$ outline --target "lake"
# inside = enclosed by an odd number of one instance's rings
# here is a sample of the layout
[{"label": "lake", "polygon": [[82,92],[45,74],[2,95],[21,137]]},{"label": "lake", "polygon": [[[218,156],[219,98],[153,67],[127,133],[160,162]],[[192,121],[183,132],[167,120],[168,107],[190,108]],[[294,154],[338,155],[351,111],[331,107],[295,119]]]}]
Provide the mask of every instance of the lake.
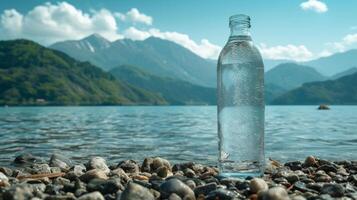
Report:
[{"label": "lake", "polygon": [[[174,162],[193,161],[201,163],[215,165],[218,153],[216,115],[216,106],[114,106],[112,107],[16,107],[0,108],[0,165],[9,165],[18,154],[28,152],[48,159],[50,154],[56,152],[72,158],[77,161],[87,161],[90,156],[101,156],[106,158],[109,163],[115,163],[124,159],[132,159],[140,161],[149,156],[161,156]],[[266,106],[265,142],[266,150],[266,158],[270,157],[276,160],[285,161],[298,159],[302,160],[309,155],[314,155],[333,160],[350,159],[357,159],[357,106],[332,106],[330,110],[318,111],[316,106]]]}]

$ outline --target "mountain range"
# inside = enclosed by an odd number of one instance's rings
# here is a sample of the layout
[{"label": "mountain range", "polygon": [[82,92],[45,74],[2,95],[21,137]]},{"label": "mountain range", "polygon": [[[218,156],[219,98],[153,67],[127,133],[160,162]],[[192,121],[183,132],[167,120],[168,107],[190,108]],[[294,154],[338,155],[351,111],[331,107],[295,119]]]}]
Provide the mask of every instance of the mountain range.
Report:
[{"label": "mountain range", "polygon": [[326,104],[349,105],[357,105],[357,73],[355,73],[350,75],[344,76],[335,80],[330,80],[318,82],[305,83],[300,87],[290,91],[282,95],[271,102],[271,104],[284,105],[307,105]]},{"label": "mountain range", "polygon": [[122,65],[114,68],[109,71],[112,74],[119,80],[125,81],[130,84],[144,89],[154,93],[160,94],[169,104],[174,105],[193,105],[197,104],[201,105],[203,104],[216,105],[216,91],[214,88],[210,88],[197,85],[184,81],[170,78],[166,77],[160,77],[145,71],[135,66],[127,65]]},{"label": "mountain range", "polygon": [[216,62],[211,60],[204,59],[182,46],[172,42],[153,37],[148,38],[142,41],[135,41],[128,39],[122,39],[112,42],[110,42],[98,34],[93,34],[81,40],[75,41],[66,41],[53,44],[50,48],[61,51],[81,61],[88,61],[98,66],[107,71],[115,67],[122,65],[132,65],[157,76],[164,77],[168,77],[185,81],[198,85],[212,87],[216,87]]},{"label": "mountain range", "polygon": [[116,79],[110,74],[93,65],[88,62],[79,62],[61,52],[49,49],[31,41],[25,40],[13,40],[9,41],[0,41],[0,105],[105,105],[156,104],[166,104],[167,102],[159,95],[131,85]]}]

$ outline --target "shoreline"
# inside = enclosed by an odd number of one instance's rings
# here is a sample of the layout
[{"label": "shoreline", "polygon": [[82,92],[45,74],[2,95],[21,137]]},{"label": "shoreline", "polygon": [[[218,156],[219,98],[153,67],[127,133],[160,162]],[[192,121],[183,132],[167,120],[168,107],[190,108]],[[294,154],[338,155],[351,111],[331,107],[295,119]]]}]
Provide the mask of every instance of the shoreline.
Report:
[{"label": "shoreline", "polygon": [[133,160],[124,160],[118,163],[107,165],[106,159],[99,157],[88,158],[88,163],[76,164],[70,159],[58,154],[53,154],[48,163],[30,154],[23,154],[16,157],[13,162],[16,167],[0,167],[0,199],[27,199],[36,200],[40,199],[53,200],[69,199],[88,200],[142,200],[167,199],[171,200],[190,199],[204,200],[227,199],[257,199],[280,200],[291,199],[295,200],[312,199],[331,199],[335,198],[352,199],[357,199],[357,161],[331,161],[320,159],[310,156],[303,161],[295,161],[283,163],[271,160],[267,164],[264,176],[260,178],[233,179],[219,177],[219,170],[215,167],[203,165],[191,162],[172,164],[166,159],[158,157],[145,158],[141,163]]}]

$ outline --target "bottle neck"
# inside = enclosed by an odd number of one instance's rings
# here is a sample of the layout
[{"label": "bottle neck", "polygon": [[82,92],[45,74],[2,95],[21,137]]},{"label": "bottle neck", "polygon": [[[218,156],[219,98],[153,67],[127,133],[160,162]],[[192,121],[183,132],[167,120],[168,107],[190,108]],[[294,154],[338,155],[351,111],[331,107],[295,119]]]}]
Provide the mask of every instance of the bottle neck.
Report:
[{"label": "bottle neck", "polygon": [[251,40],[250,27],[250,17],[246,15],[235,15],[230,17],[229,24],[231,35],[230,33],[230,38],[237,38],[243,40]]}]

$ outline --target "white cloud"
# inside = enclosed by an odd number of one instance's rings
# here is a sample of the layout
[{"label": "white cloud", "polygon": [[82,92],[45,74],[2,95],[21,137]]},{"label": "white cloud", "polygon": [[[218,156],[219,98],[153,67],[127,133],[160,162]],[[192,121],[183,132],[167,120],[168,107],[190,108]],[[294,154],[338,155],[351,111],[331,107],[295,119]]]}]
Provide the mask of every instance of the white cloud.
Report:
[{"label": "white cloud", "polygon": [[267,59],[271,59],[275,60],[282,59],[298,61],[304,61],[309,60],[313,58],[313,53],[308,50],[304,45],[300,45],[296,46],[296,45],[289,44],[285,46],[280,45],[276,46],[269,47],[265,44],[263,43],[259,45],[258,46],[258,47],[263,57]]},{"label": "white cloud", "polygon": [[146,31],[139,30],[134,27],[131,27],[124,31],[124,36],[127,38],[135,40],[143,40],[151,36],[171,41],[176,43],[190,50],[200,56],[204,58],[206,58],[217,59],[221,48],[220,46],[213,44],[206,39],[202,39],[199,44],[197,43],[191,39],[188,35],[182,33],[174,32],[163,32],[158,29],[152,28]]},{"label": "white cloud", "polygon": [[308,1],[301,3],[300,6],[303,10],[312,10],[319,13],[323,13],[328,11],[328,8],[326,4],[318,0],[308,0]]},{"label": "white cloud", "polygon": [[49,44],[58,41],[73,39],[79,39],[94,33],[98,33],[111,40],[122,38],[122,35],[118,34],[118,27],[114,15],[109,10],[103,9],[89,13],[86,13],[76,8],[72,5],[66,2],[60,2],[56,4],[47,3],[35,7],[26,14],[21,14],[14,9],[4,11],[1,15],[1,32],[4,38],[2,39],[8,39],[22,37],[31,39],[44,44]]},{"label": "white cloud", "polygon": [[148,25],[152,25],[153,19],[152,17],[139,12],[140,11],[136,8],[133,8],[130,10],[125,14],[119,13],[115,13],[115,16],[119,18],[120,20],[125,21],[130,21],[134,23],[142,23]]},{"label": "white cloud", "polygon": [[346,45],[351,45],[355,43],[357,43],[357,33],[355,34],[350,34],[346,35],[343,39],[343,41],[345,44]]},{"label": "white cloud", "polygon": [[355,34],[349,34],[345,36],[340,40],[342,41],[334,42],[329,42],[325,44],[327,47],[328,48],[332,50],[332,51],[336,51],[341,52],[345,51],[352,46],[357,44],[357,33],[353,33]]}]

